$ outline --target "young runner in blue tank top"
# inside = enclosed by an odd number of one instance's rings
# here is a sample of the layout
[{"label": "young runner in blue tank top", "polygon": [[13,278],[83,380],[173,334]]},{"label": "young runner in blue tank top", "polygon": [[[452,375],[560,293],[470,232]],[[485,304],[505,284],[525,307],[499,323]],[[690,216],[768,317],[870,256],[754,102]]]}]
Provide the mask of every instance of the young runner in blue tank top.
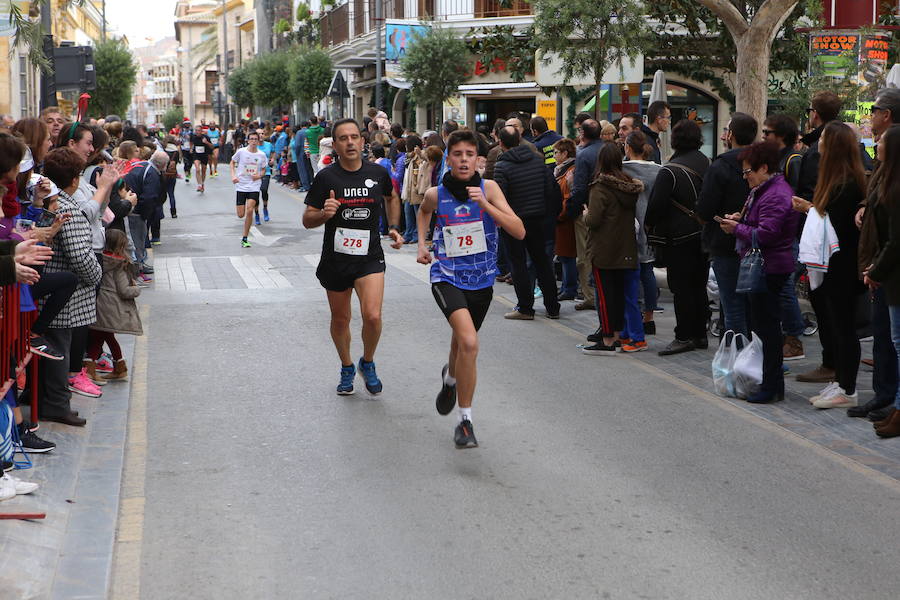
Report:
[{"label": "young runner in blue tank top", "polygon": [[450,134],[447,143],[447,158],[450,168],[438,186],[428,189],[417,216],[418,238],[418,263],[432,264],[432,256],[424,244],[433,212],[437,212],[434,235],[434,263],[431,268],[432,293],[450,325],[452,332],[449,360],[442,370],[442,388],[436,399],[436,410],[443,415],[449,414],[458,402],[459,420],[453,440],[458,448],[477,447],[472,424],[471,410],[476,382],[476,365],[478,349],[478,332],[490,307],[497,268],[497,236],[499,227],[517,239],[524,239],[525,227],[508,204],[499,186],[492,180],[482,180],[475,167],[477,157],[478,141],[474,133],[467,130],[459,130]]}]

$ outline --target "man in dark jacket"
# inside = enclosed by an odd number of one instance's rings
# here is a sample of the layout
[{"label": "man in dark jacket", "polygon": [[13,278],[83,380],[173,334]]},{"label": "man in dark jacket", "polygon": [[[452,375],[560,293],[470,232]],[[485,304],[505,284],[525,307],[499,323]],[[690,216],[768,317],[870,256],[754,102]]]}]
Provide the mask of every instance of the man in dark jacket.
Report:
[{"label": "man in dark jacket", "polygon": [[747,310],[747,296],[735,292],[740,266],[740,259],[735,249],[735,237],[724,233],[713,217],[741,212],[750,190],[742,172],[743,166],[738,157],[745,147],[751,145],[757,137],[758,127],[756,120],[748,114],[736,112],[732,115],[725,132],[725,142],[729,150],[718,156],[706,172],[697,205],[697,212],[706,223],[703,232],[705,244],[709,252],[719,291],[719,298],[724,318],[724,328],[748,335]]},{"label": "man in dark jacket", "polygon": [[704,176],[709,166],[709,159],[699,151],[702,146],[702,134],[698,125],[693,120],[683,119],[673,128],[671,140],[674,153],[672,159],[660,170],[650,196],[644,224],[653,228],[657,241],[657,258],[666,265],[669,288],[673,295],[676,319],[675,340],[659,352],[660,356],[707,348],[708,298],[706,292],[709,264],[701,243],[701,228],[695,211]]},{"label": "man in dark jacket", "polygon": [[779,169],[791,187],[796,192],[798,188],[803,154],[796,151],[795,146],[799,133],[797,125],[793,118],[785,114],[773,114],[766,118],[762,132],[764,141],[776,143],[781,149],[781,157],[779,163]]},{"label": "man in dark jacket", "polygon": [[601,128],[596,120],[588,118],[580,124],[582,144],[577,150],[573,176],[573,183],[570,198],[567,204],[567,216],[574,221],[576,244],[576,267],[578,271],[580,293],[583,299],[575,304],[575,310],[593,310],[595,306],[593,288],[591,287],[592,271],[591,259],[588,255],[588,227],[584,224],[582,214],[588,198],[588,188],[596,168],[599,150],[603,142],[600,138]]},{"label": "man in dark jacket", "polygon": [[563,137],[555,131],[549,130],[546,120],[540,116],[536,116],[531,121],[531,128],[534,135],[533,143],[538,150],[543,153],[545,165],[552,171],[556,167],[553,145]]},{"label": "man in dark jacket", "polygon": [[138,162],[125,177],[125,184],[136,194],[138,201],[132,213],[128,215],[128,223],[134,247],[136,258],[136,265],[142,273],[153,273],[152,267],[146,264],[147,253],[145,247],[148,236],[148,223],[165,192],[162,183],[161,171],[168,165],[168,155],[162,151],[156,151],[149,161]]},{"label": "man in dark jacket", "polygon": [[659,137],[661,132],[668,131],[671,123],[671,110],[669,105],[663,101],[654,101],[648,106],[647,117],[647,125],[641,125],[641,131],[647,136],[649,144],[653,147],[654,151],[651,161],[661,164],[661,153],[659,147]]},{"label": "man in dark jacket", "polygon": [[559,207],[548,207],[548,202],[559,196],[558,190],[554,193],[556,183],[540,157],[529,148],[520,144],[521,138],[517,128],[510,126],[501,129],[499,136],[503,152],[497,160],[494,177],[515,213],[522,219],[526,230],[525,240],[517,240],[503,231],[503,238],[508,252],[517,299],[517,308],[504,316],[508,319],[534,320],[534,287],[527,267],[526,254],[530,257],[535,269],[548,317],[556,320],[559,316],[560,304],[557,298],[556,280],[550,260],[545,250],[546,238],[543,225],[549,209],[559,212]]},{"label": "man in dark jacket", "polygon": [[[886,418],[892,409],[898,386],[898,364],[896,352],[890,338],[890,317],[885,287],[879,287],[871,292],[871,317],[873,336],[872,352],[874,365],[872,382],[875,395],[871,400],[859,406],[848,409],[847,414],[852,417],[865,417],[875,421]],[[858,257],[860,273],[874,263],[878,247],[878,237],[874,211],[868,207],[877,199],[882,177],[886,175],[881,169],[877,169],[870,180],[868,197],[856,219],[861,228]],[[872,109],[872,131],[877,141],[890,126],[900,123],[900,90],[892,87],[878,91]]]}]

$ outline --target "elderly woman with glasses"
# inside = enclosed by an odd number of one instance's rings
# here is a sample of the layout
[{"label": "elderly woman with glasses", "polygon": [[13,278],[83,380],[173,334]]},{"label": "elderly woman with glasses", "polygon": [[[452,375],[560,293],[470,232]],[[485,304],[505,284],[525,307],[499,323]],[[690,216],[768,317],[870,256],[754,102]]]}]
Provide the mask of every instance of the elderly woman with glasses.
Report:
[{"label": "elderly woman with glasses", "polygon": [[792,189],[778,170],[780,150],[777,144],[770,142],[757,142],[745,149],[738,157],[743,167],[742,173],[752,190],[741,212],[727,215],[719,223],[724,233],[736,235],[737,241],[736,248],[743,256],[751,250],[755,241],[764,258],[765,290],[749,294],[752,332],[760,337],[763,345],[763,379],[758,391],[746,399],[752,403],[767,403],[783,399],[784,391],[781,316],[779,293],[794,269],[793,243],[798,231],[800,216],[792,208]]}]

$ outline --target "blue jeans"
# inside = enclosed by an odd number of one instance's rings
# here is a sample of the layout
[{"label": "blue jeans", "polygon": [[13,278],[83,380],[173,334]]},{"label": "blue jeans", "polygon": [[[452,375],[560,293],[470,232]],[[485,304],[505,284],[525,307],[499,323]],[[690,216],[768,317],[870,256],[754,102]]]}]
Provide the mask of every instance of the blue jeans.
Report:
[{"label": "blue jeans", "polygon": [[404,202],[404,214],[406,221],[406,229],[403,235],[404,239],[409,242],[417,242],[418,238],[416,218],[419,207],[419,205],[413,205],[408,202]]},{"label": "blue jeans", "polygon": [[[891,325],[891,336],[897,355],[900,356],[900,305],[889,305],[889,310]],[[900,409],[900,388],[895,396],[895,408]],[[900,364],[898,364],[898,368],[900,368]]]},{"label": "blue jeans", "polygon": [[654,311],[658,308],[657,303],[659,292],[655,274],[653,268],[653,262],[641,263],[639,271],[640,282],[643,294],[643,311],[649,312]]},{"label": "blue jeans", "polygon": [[636,342],[641,342],[645,340],[642,314],[638,302],[638,297],[641,280],[641,269],[629,269],[624,271],[624,290],[625,301],[624,320],[625,326],[621,336],[624,338],[629,338]]},{"label": "blue jeans", "polygon": [[306,166],[307,160],[305,155],[301,156],[296,164],[297,171],[300,179],[300,183],[301,187],[308,190],[311,185],[311,181],[310,172]]},{"label": "blue jeans", "polygon": [[578,288],[578,274],[575,257],[557,257],[562,267],[562,281],[561,290],[562,294],[576,295]]},{"label": "blue jeans", "polygon": [[[796,268],[795,271],[789,276],[780,293],[779,298],[781,309],[781,316],[783,333],[790,336],[799,337],[803,334],[805,327],[796,293],[796,283],[798,272]],[[793,254],[795,265],[798,265],[797,260],[799,253],[799,242],[795,240],[793,248]]]},{"label": "blue jeans", "polygon": [[735,293],[740,267],[740,258],[736,255],[725,257],[717,256],[712,258],[712,267],[715,274],[719,292],[719,300],[724,318],[724,330],[731,330],[745,335],[749,333],[748,322],[748,300],[747,295]]},{"label": "blue jeans", "polygon": [[891,338],[892,315],[887,304],[883,288],[878,288],[872,294],[871,310],[872,308],[873,352],[874,367],[873,374],[873,387],[876,400],[886,400],[895,398],[899,391],[898,384],[898,375],[900,371],[898,367],[898,356]]}]

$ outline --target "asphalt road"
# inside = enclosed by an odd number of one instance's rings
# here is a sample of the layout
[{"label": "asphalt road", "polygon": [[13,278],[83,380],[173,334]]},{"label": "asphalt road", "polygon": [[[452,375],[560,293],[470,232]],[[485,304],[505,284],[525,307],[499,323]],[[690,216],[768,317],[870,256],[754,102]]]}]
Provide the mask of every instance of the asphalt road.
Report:
[{"label": "asphalt road", "polygon": [[[163,244],[155,249],[156,283],[140,300],[149,306],[147,346],[146,471],[126,472],[126,479],[144,476],[142,547],[136,567],[142,598],[244,599],[249,598],[447,598],[895,599],[900,588],[900,484],[627,357],[582,356],[567,325],[572,303],[565,303],[562,321],[504,322],[505,305],[496,301],[482,330],[479,380],[472,417],[481,447],[460,452],[451,441],[456,415],[440,417],[433,408],[450,331],[408,246],[398,253],[389,249],[384,333],[376,359],[385,392],[371,399],[358,383],[355,397],[335,396],[339,365],[328,334],[329,311],[313,270],[323,235],[300,227],[301,196],[273,184],[272,221],[259,227],[250,250],[242,250],[231,185],[223,170],[202,196],[183,183],[178,183],[178,220],[163,221]],[[354,318],[354,352],[360,354],[359,321]]]}]

